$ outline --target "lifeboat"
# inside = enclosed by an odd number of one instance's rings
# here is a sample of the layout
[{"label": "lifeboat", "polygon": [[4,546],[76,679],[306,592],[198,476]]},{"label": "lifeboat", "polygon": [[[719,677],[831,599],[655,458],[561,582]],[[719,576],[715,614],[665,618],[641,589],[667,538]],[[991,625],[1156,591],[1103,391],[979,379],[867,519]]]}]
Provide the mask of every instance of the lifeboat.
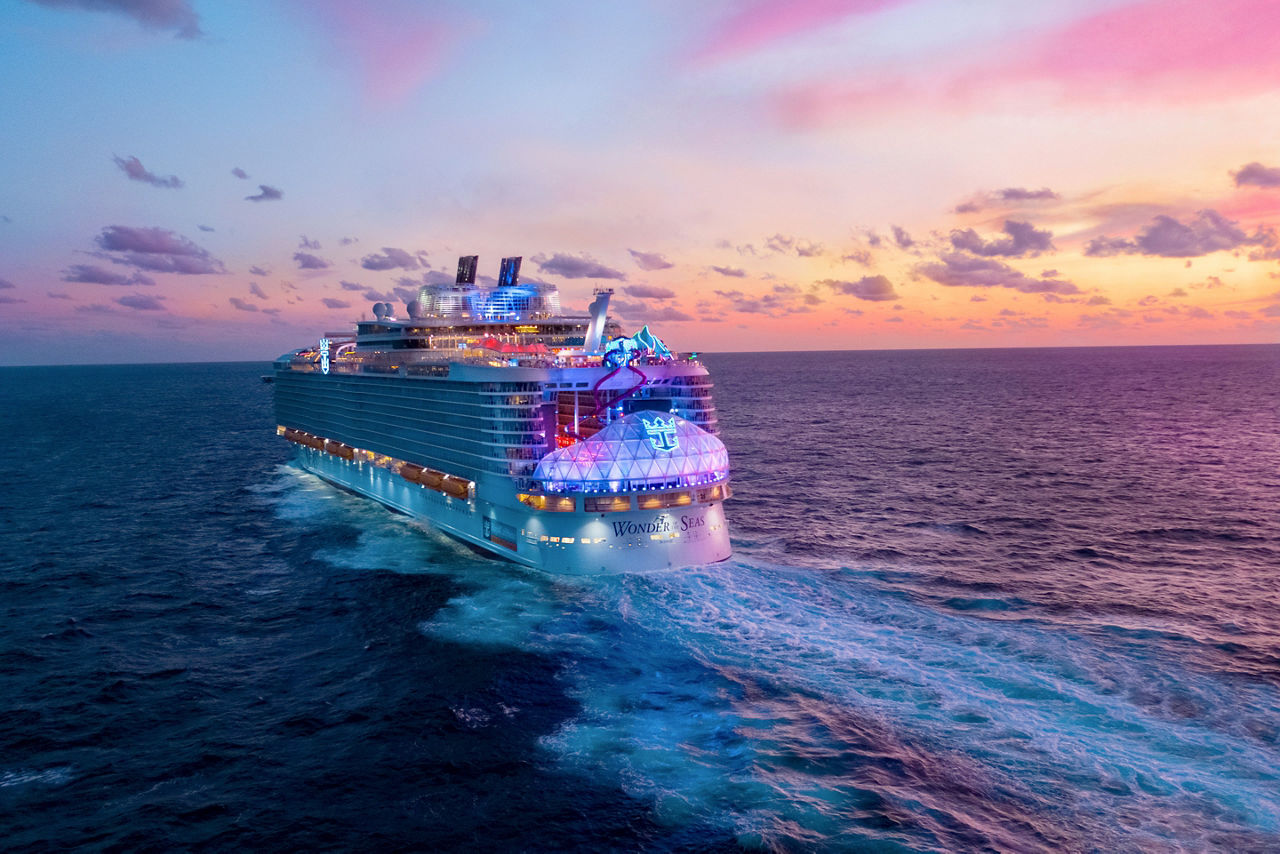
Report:
[{"label": "lifeboat", "polygon": [[461,498],[469,497],[471,484],[468,480],[410,463],[405,463],[400,467],[399,472],[404,479],[450,496]]},{"label": "lifeboat", "polygon": [[330,454],[348,460],[353,460],[355,449],[352,447],[343,443],[332,440],[327,440],[324,445],[324,450]]},{"label": "lifeboat", "polygon": [[444,493],[450,496],[464,499],[468,497],[470,489],[470,482],[464,479],[451,476],[445,476],[442,485],[438,488]]}]

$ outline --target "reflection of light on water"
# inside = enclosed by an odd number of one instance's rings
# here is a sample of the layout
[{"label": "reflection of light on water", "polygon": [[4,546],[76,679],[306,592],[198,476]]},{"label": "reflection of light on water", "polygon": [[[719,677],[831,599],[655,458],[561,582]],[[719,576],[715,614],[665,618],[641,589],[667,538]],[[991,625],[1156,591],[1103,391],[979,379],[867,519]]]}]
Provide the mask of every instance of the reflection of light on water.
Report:
[{"label": "reflection of light on water", "polygon": [[[744,844],[837,846],[872,841],[947,847],[1194,847],[1274,843],[1280,828],[1280,751],[1271,732],[1280,712],[1275,689],[1184,669],[1152,643],[1136,661],[1131,637],[1122,645],[1033,622],[993,621],[938,611],[876,588],[856,572],[804,570],[737,561],[693,571],[566,580],[478,559],[396,517],[346,508],[363,532],[355,542],[324,549],[325,560],[348,567],[451,573],[469,588],[420,626],[424,633],[457,643],[528,650],[557,658],[566,692],[581,704],[580,712],[542,742],[565,771],[592,776],[651,804],[658,819],[675,826],[710,822],[733,830]],[[519,726],[519,716],[465,708],[454,711],[466,726]]]},{"label": "reflection of light on water", "polygon": [[472,564],[489,567],[501,566],[491,561],[479,558],[467,548],[425,523],[392,513],[373,501],[341,491],[311,473],[288,465],[279,467],[276,479],[256,490],[277,519],[308,524],[324,523],[354,527],[360,531],[356,545],[319,549],[316,556],[339,566],[361,569],[381,569],[409,574],[439,572],[452,574]]},{"label": "reflection of light on water", "polygon": [[342,494],[318,478],[291,466],[281,466],[277,472],[277,479],[257,490],[260,499],[271,504],[275,516],[283,520],[304,520],[317,518],[328,511],[327,504],[336,500]]}]

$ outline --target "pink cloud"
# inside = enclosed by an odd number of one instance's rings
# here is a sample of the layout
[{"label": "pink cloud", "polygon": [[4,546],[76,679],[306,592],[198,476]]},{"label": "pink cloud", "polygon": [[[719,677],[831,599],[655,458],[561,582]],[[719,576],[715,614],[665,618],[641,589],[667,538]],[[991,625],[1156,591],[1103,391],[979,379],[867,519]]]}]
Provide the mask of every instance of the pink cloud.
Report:
[{"label": "pink cloud", "polygon": [[1248,222],[1273,221],[1280,216],[1280,194],[1264,191],[1240,192],[1229,198],[1218,203],[1218,209],[1227,217]]},{"label": "pink cloud", "polygon": [[706,43],[696,54],[701,60],[716,60],[758,49],[772,42],[813,29],[848,16],[873,13],[887,7],[903,4],[907,0],[758,0],[725,20],[717,31],[711,33]]},{"label": "pink cloud", "polygon": [[1222,86],[1273,89],[1274,77],[1266,71],[1280,68],[1280,57],[1276,50],[1276,38],[1280,31],[1280,11],[1272,0],[1218,0],[1207,4],[1198,0],[1151,0],[1088,18],[1047,39],[1020,70],[1032,76],[1062,79],[1104,87],[1120,84],[1132,87],[1174,83],[1196,91],[1209,84],[1213,92],[1220,91]]},{"label": "pink cloud", "polygon": [[1144,0],[1074,21],[1058,29],[1030,37],[993,55],[987,50],[953,54],[898,68],[883,68],[864,79],[820,80],[781,94],[776,105],[786,123],[802,126],[838,121],[869,109],[895,106],[936,108],[942,103],[962,108],[1023,86],[1039,97],[1069,101],[1173,99],[1177,101],[1196,101],[1272,90],[1280,70],[1280,7],[1271,0],[1219,0],[1211,4],[1192,0]]},{"label": "pink cloud", "polygon": [[460,22],[441,13],[438,4],[425,5],[404,0],[383,0],[370,4],[347,0],[296,0],[294,6],[298,14],[314,27],[332,44],[341,62],[353,66],[362,79],[364,96],[377,105],[388,105],[400,102],[417,90],[448,61],[464,28]]}]

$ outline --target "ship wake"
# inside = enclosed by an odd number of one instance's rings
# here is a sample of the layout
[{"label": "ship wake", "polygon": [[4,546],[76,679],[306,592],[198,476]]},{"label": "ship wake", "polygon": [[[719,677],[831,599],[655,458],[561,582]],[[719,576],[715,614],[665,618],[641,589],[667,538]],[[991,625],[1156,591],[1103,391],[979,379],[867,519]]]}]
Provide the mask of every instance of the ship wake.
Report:
[{"label": "ship wake", "polygon": [[[407,550],[406,538],[421,534],[402,520],[360,513],[364,530],[357,542],[328,549],[322,557],[344,567],[452,573],[462,591],[419,627],[423,634],[452,643],[535,652],[557,661],[562,690],[578,703],[578,711],[542,740],[542,764],[623,789],[671,828],[717,825],[745,844],[780,848],[853,846],[891,841],[913,848],[1080,849],[1258,849],[1280,845],[1280,693],[1274,685],[1186,666],[1154,636],[1144,646],[1034,618],[995,620],[939,608],[878,584],[874,573],[853,568],[796,568],[749,557],[686,571],[569,580],[440,551],[443,541]],[[484,714],[485,726],[519,726],[518,715]]]}]

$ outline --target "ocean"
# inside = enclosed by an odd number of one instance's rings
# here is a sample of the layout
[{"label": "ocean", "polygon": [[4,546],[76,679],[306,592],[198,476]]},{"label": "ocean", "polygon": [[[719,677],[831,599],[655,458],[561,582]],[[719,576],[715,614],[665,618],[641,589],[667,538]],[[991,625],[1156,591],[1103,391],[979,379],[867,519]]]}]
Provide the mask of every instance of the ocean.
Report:
[{"label": "ocean", "polygon": [[265,363],[0,369],[0,420],[5,438],[0,519],[0,846],[10,850],[923,851],[1280,851],[1280,346],[708,354],[736,495],[726,504],[735,554],[727,563],[680,571],[567,580],[484,559],[422,525],[328,486],[290,464],[290,445],[276,437]]}]

